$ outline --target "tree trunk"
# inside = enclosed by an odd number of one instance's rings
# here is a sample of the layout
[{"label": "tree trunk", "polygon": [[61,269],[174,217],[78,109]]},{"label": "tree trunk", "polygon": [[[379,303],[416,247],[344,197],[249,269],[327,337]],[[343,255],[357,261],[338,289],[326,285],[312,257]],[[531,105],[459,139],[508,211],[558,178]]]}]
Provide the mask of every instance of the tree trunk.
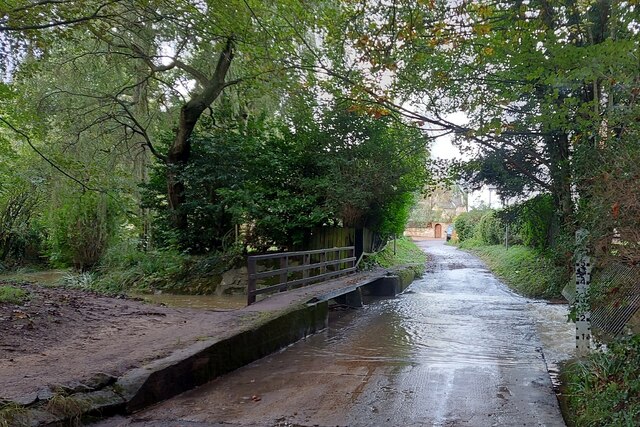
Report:
[{"label": "tree trunk", "polygon": [[190,138],[201,115],[220,94],[225,87],[225,79],[233,57],[233,50],[234,46],[233,39],[229,38],[219,59],[213,76],[204,86],[200,93],[193,96],[181,109],[177,132],[173,142],[169,149],[167,157],[167,192],[172,225],[178,231],[186,231],[188,227],[188,217],[182,206],[186,203],[185,184],[180,174],[188,164],[190,159],[191,143]]},{"label": "tree trunk", "polygon": [[562,227],[570,223],[574,212],[571,191],[572,176],[571,171],[569,139],[567,133],[565,133],[549,138],[548,146],[550,161],[551,186],[555,207],[560,216]]},{"label": "tree trunk", "polygon": [[[140,83],[135,86],[133,94],[133,109],[134,115],[145,120],[149,117],[149,83],[146,78],[148,74],[148,67],[143,59],[135,65],[135,72],[136,80]],[[148,184],[149,180],[148,168],[151,163],[151,153],[143,136],[135,135],[132,160],[133,173],[138,184]],[[138,214],[141,226],[140,233],[140,248],[145,251],[150,249],[151,241],[151,225],[150,210],[143,207],[142,194],[138,185],[134,191],[134,196],[138,206]],[[156,53],[155,48],[152,42],[154,34],[151,24],[147,22],[140,22],[135,28],[133,41],[142,51],[146,57],[154,57]]]}]

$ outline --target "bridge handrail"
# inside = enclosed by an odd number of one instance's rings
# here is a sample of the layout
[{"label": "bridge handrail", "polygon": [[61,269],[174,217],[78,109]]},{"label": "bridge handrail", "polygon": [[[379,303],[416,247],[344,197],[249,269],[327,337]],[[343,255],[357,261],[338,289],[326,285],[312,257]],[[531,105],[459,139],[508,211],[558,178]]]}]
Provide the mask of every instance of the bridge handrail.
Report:
[{"label": "bridge handrail", "polygon": [[[256,295],[289,289],[293,287],[309,285],[313,282],[320,282],[338,275],[354,272],[356,268],[355,246],[342,247],[305,251],[286,252],[248,256],[248,275],[247,304],[250,305],[256,301]],[[280,268],[272,270],[258,272],[258,261],[280,259]],[[258,280],[276,276],[280,277],[279,283],[258,289],[257,284]],[[302,256],[302,264],[290,266],[289,259]],[[302,278],[289,281],[289,273],[302,272]],[[320,255],[322,259],[318,262],[311,263],[311,255]],[[339,258],[327,260],[327,255],[336,253]],[[311,275],[311,271],[317,269],[320,273]],[[332,271],[327,271],[327,267],[334,267]],[[341,258],[341,252],[346,252],[345,256]]]}]

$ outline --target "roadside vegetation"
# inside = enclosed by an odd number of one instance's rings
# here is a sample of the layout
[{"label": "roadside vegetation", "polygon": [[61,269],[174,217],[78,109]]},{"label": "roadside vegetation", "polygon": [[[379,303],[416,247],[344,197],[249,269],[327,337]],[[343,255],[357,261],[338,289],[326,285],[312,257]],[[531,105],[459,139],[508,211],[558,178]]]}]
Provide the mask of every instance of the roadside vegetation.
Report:
[{"label": "roadside vegetation", "polygon": [[623,339],[608,345],[606,351],[596,351],[586,360],[572,363],[565,370],[563,375],[565,384],[563,394],[568,404],[568,413],[573,415],[571,420],[574,426],[615,427],[628,427],[640,425],[640,336],[636,336]]},{"label": "roadside vegetation", "polygon": [[522,204],[500,211],[488,209],[475,210],[459,215],[455,221],[456,238],[454,242],[462,249],[468,250],[481,258],[498,277],[520,294],[534,298],[561,298],[561,291],[570,280],[571,256],[570,248],[563,248],[564,240],[559,236],[553,235],[554,221],[553,214],[548,195],[541,195]]},{"label": "roadside vegetation", "polygon": [[547,257],[528,247],[521,245],[517,245],[507,248],[503,245],[482,246],[461,245],[462,248],[468,249],[482,259],[495,274],[517,292],[527,297],[552,299],[561,297],[561,290],[566,285],[564,269],[556,265]]}]

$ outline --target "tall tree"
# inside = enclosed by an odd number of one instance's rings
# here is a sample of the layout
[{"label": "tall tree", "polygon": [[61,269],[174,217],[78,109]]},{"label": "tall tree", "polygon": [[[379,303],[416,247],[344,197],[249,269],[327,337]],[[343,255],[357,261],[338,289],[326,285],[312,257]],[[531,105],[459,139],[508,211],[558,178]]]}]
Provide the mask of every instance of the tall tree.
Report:
[{"label": "tall tree", "polygon": [[[38,64],[31,62],[34,72],[46,74],[51,67],[67,69],[76,76],[73,88],[43,84],[40,98],[60,107],[60,101],[51,102],[55,98],[65,98],[67,116],[74,116],[67,129],[78,137],[96,127],[111,134],[115,145],[126,146],[136,140],[167,165],[167,199],[175,227],[180,230],[188,228],[188,218],[180,207],[186,203],[184,185],[177,173],[190,162],[191,137],[201,118],[227,88],[238,84],[257,86],[266,82],[273,89],[300,81],[305,68],[316,60],[304,47],[313,43],[316,32],[318,14],[326,7],[312,7],[295,2],[232,1],[222,6],[216,2],[117,0],[112,1],[88,0],[81,2],[37,2],[16,1],[0,12],[4,45],[16,46],[13,64],[24,68],[29,51]],[[157,147],[157,141],[165,132],[167,120],[173,137],[165,154]],[[107,79],[101,87],[95,84],[100,63],[109,70]]]},{"label": "tall tree", "polygon": [[[434,135],[452,133],[474,159],[467,169],[473,182],[497,184],[506,197],[539,191],[551,192],[563,224],[571,225],[575,217],[575,190],[581,190],[580,178],[576,174],[582,158],[598,152],[594,149],[612,130],[611,115],[631,99],[636,71],[637,30],[634,21],[638,6],[631,2],[600,0],[581,2],[571,0],[427,2],[406,0],[386,3],[352,3],[354,19],[348,21],[346,33],[360,65],[379,81],[387,81],[386,85],[366,85],[350,92],[350,97],[360,103],[382,106],[397,111],[429,128]],[[454,111],[465,111],[470,121],[463,125],[449,121],[446,114]]]}]

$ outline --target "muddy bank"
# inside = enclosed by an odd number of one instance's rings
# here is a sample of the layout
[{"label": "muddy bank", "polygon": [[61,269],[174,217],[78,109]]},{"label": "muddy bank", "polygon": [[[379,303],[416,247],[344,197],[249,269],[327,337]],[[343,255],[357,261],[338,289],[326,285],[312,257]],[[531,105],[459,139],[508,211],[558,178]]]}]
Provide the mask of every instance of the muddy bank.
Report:
[{"label": "muddy bank", "polygon": [[29,292],[30,298],[22,304],[0,304],[0,400],[20,400],[26,403],[40,390],[72,382],[89,381],[98,371],[116,377],[129,370],[169,354],[176,349],[213,336],[255,318],[258,314],[235,311],[223,313],[185,308],[172,308],[148,304],[141,301],[101,296],[90,292],[63,288],[54,288],[22,283],[11,283]]},{"label": "muddy bank", "polygon": [[[160,307],[133,300],[110,298],[83,291],[60,288],[45,288],[30,284],[16,284],[31,294],[29,300],[19,305],[3,305],[2,327],[6,333],[0,363],[0,422],[9,420],[8,425],[52,425],[61,421],[70,422],[81,418],[129,413],[194,387],[273,352],[326,327],[328,300],[345,294],[374,295],[381,292],[385,295],[391,295],[407,286],[414,275],[380,270],[355,274],[313,286],[273,295],[257,304],[237,310],[200,310]],[[23,424],[13,423],[15,417]]]}]

